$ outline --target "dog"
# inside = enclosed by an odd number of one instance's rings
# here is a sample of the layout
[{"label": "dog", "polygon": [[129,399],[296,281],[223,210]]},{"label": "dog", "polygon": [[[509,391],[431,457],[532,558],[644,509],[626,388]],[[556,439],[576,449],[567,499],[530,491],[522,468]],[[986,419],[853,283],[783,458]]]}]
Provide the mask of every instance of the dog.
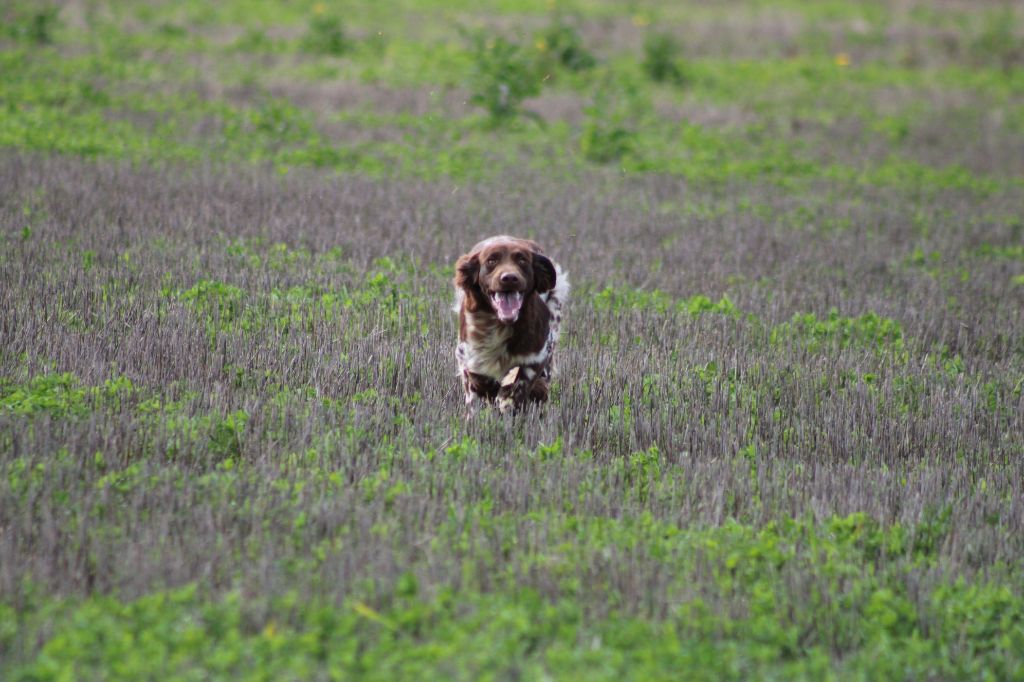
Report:
[{"label": "dog", "polygon": [[469,414],[473,413],[477,402],[497,405],[502,413],[513,411],[529,402],[547,402],[553,369],[553,355],[569,291],[568,279],[560,266],[546,255],[535,241],[502,235],[485,239],[456,260],[454,281],[459,328],[456,358]]}]

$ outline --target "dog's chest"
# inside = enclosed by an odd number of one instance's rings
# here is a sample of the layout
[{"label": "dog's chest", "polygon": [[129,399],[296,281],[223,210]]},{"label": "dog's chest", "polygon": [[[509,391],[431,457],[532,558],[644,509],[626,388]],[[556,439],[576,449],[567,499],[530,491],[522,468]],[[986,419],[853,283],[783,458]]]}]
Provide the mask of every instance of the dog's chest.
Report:
[{"label": "dog's chest", "polygon": [[492,377],[498,379],[506,372],[509,365],[508,343],[512,336],[512,327],[499,324],[493,316],[476,314],[463,310],[463,337],[458,345],[456,354],[460,369]]},{"label": "dog's chest", "polygon": [[[499,324],[493,315],[476,314],[463,310],[464,322],[464,335],[457,347],[456,354],[460,370],[488,376],[499,381],[513,366],[543,363],[548,357],[552,344],[542,342],[536,351],[512,353],[509,348],[518,344],[513,343],[514,330],[512,326]],[[550,333],[550,329],[539,330]]]}]

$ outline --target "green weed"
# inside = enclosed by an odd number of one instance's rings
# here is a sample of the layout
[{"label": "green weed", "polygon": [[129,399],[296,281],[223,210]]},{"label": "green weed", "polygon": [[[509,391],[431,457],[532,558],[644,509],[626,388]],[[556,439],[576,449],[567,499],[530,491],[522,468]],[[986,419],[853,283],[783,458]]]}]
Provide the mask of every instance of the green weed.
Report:
[{"label": "green weed", "polygon": [[[597,62],[594,56],[587,50],[579,33],[572,25],[562,20],[556,20],[543,30],[537,34],[535,41],[536,48],[547,60],[549,66],[566,69],[571,72],[582,72],[593,68]],[[554,69],[547,68],[546,73]]]},{"label": "green weed", "polygon": [[183,302],[194,310],[205,322],[208,335],[212,342],[218,331],[227,331],[238,321],[246,319],[246,326],[250,326],[249,318],[244,318],[246,293],[236,286],[213,280],[201,280],[185,291],[175,292],[165,290],[165,294]]},{"label": "green weed", "polygon": [[96,410],[120,411],[122,403],[132,397],[137,389],[127,377],[117,377],[107,380],[100,386],[83,386],[78,378],[68,371],[58,374],[42,374],[34,377],[26,383],[20,384],[7,380],[0,380],[0,413],[7,412],[11,414],[28,415],[46,413],[56,417],[83,417]]},{"label": "green weed", "polygon": [[470,101],[486,110],[494,122],[505,121],[523,113],[521,102],[540,93],[541,78],[538,74],[536,63],[527,49],[502,37],[478,31],[468,34],[473,63],[473,69],[469,77]]},{"label": "green weed", "polygon": [[979,256],[1012,260],[1019,260],[1024,261],[1024,246],[1020,245],[999,245],[983,244],[975,249],[974,253]]},{"label": "green weed", "polygon": [[661,83],[681,84],[684,80],[684,73],[680,58],[681,48],[675,37],[667,33],[652,33],[645,38],[643,49],[643,59],[641,64],[644,71],[654,82]]},{"label": "green weed", "polygon": [[309,23],[307,31],[300,41],[300,49],[304,52],[316,55],[341,56],[351,49],[350,41],[346,36],[341,18],[333,14],[329,14],[325,12],[315,13]]},{"label": "green weed", "polygon": [[670,312],[684,313],[694,317],[707,313],[737,316],[741,313],[728,297],[723,295],[717,302],[702,294],[696,294],[688,298],[676,299],[656,289],[648,291],[608,286],[594,295],[594,305],[597,310],[607,311],[618,314],[630,310],[648,310],[664,314]]},{"label": "green weed", "polygon": [[868,348],[902,361],[906,360],[907,354],[902,327],[897,321],[869,312],[856,317],[845,317],[833,308],[825,319],[820,319],[813,313],[797,314],[789,321],[773,328],[771,332],[771,343],[778,344],[796,341],[806,344],[812,352],[826,350],[837,350],[849,347]]},{"label": "green weed", "polygon": [[606,82],[597,89],[591,102],[584,110],[585,117],[580,134],[580,150],[586,160],[598,163],[607,163],[619,161],[636,150],[636,137],[635,122],[639,117],[638,113],[640,97],[631,90],[624,87],[620,92]]},{"label": "green weed", "polygon": [[54,33],[60,26],[60,7],[52,5],[29,9],[29,6],[17,6],[6,9],[0,17],[0,36],[5,36],[11,39],[23,41],[36,45],[48,45],[53,43],[55,39]]}]

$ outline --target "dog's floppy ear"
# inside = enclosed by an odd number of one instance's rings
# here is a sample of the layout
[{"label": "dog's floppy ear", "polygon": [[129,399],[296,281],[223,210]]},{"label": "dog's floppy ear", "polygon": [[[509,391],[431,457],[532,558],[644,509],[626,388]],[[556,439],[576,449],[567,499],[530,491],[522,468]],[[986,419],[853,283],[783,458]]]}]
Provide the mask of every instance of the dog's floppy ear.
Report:
[{"label": "dog's floppy ear", "polygon": [[457,288],[468,289],[477,285],[480,266],[478,253],[474,252],[460,256],[456,262],[454,283]]},{"label": "dog's floppy ear", "polygon": [[538,253],[533,253],[533,266],[535,282],[535,288],[539,294],[549,291],[555,287],[557,278],[555,268],[551,260],[542,254]]}]

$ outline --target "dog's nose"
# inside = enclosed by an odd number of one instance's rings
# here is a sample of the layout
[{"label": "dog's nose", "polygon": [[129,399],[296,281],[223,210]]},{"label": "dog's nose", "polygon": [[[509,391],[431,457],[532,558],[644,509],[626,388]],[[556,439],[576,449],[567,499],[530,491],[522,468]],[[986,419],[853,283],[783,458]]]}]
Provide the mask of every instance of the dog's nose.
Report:
[{"label": "dog's nose", "polygon": [[511,272],[507,272],[502,274],[499,281],[503,284],[517,284],[521,281],[517,274]]}]

